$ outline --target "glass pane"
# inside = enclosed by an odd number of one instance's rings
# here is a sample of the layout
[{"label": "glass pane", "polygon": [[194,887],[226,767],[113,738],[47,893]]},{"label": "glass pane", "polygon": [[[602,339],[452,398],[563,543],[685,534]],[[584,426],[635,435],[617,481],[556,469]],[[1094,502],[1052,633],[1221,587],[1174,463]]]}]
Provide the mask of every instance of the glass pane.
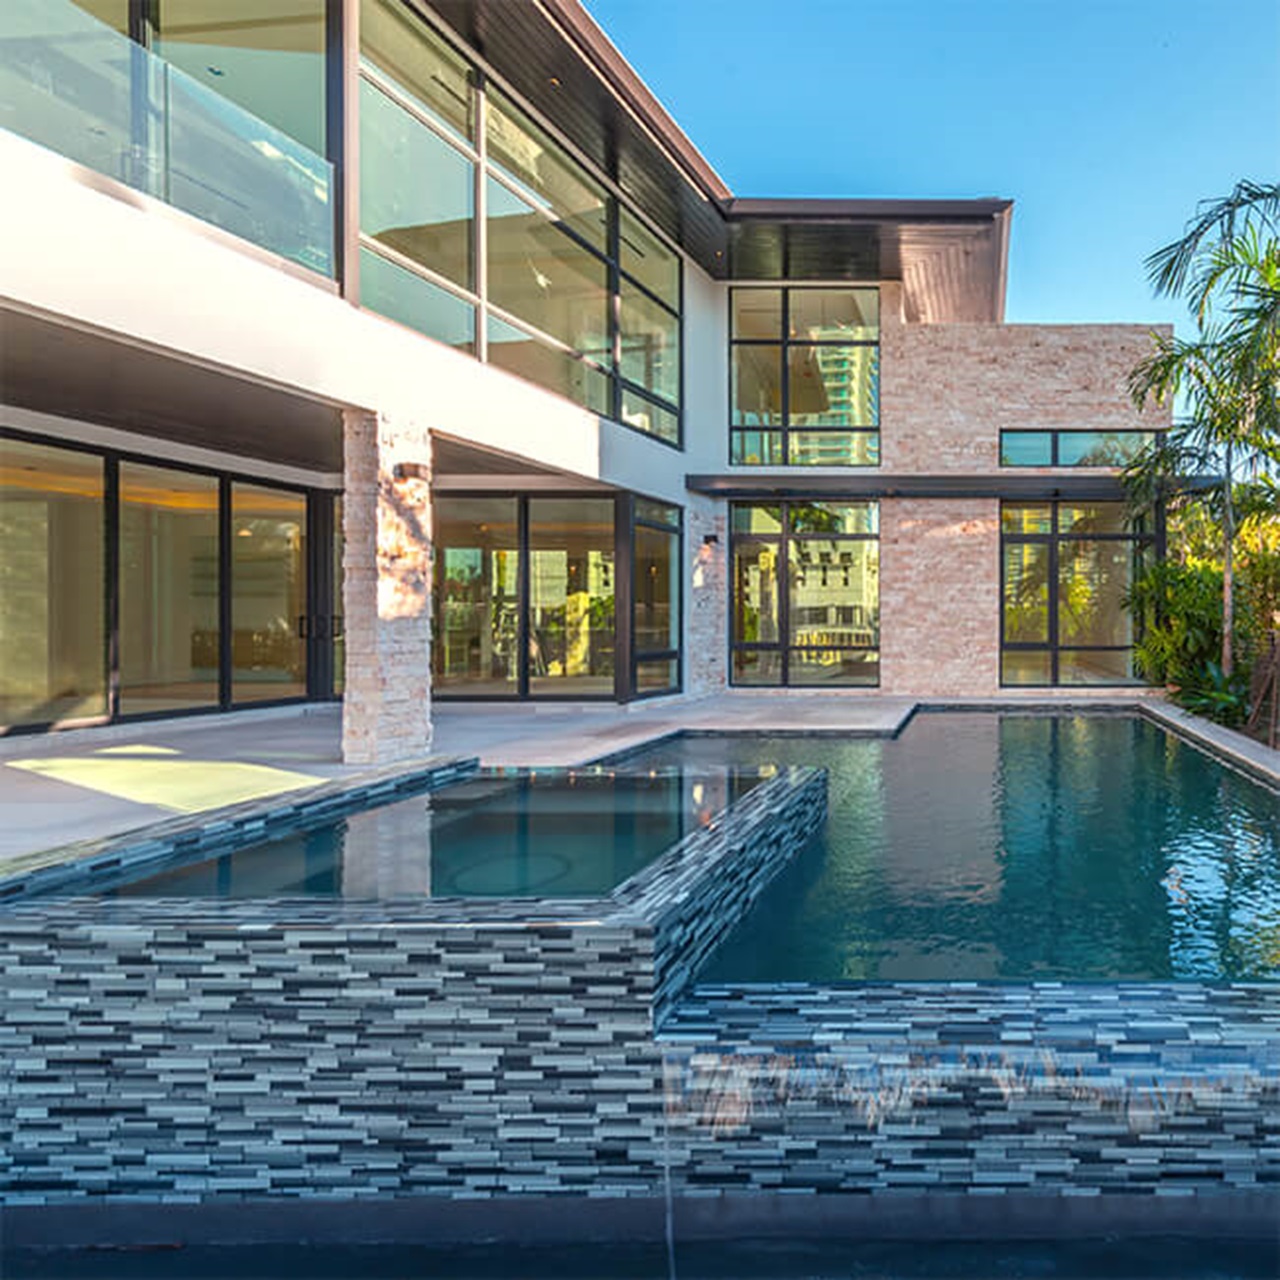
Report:
[{"label": "glass pane", "polygon": [[614,503],[610,500],[531,499],[529,503],[530,585],[529,646],[529,680],[532,693],[611,695],[614,691],[615,617],[614,574]]},{"label": "glass pane", "polygon": [[320,154],[245,111],[215,90],[176,70],[165,68],[164,82],[168,129],[156,162],[164,165],[162,198],[194,216],[326,275],[333,272],[333,213],[330,201],[332,167]]},{"label": "glass pane", "polygon": [[811,341],[874,340],[879,337],[879,295],[876,289],[790,289],[789,294],[789,325],[791,338]]},{"label": "glass pane", "polygon": [[621,373],[629,380],[674,404],[678,404],[680,395],[680,323],[677,317],[623,280],[621,288],[619,319],[621,339]]},{"label": "glass pane", "polygon": [[490,162],[503,168],[507,175],[530,190],[533,195],[547,204],[556,216],[579,236],[602,252],[607,252],[607,197],[605,191],[543,131],[500,93],[490,89],[487,104],[487,135]]},{"label": "glass pane", "polygon": [[733,643],[777,643],[780,638],[779,593],[779,546],[775,543],[762,543],[744,539],[735,541],[734,552]]},{"label": "glass pane", "polygon": [[732,327],[732,337],[736,339],[765,339],[780,340],[782,336],[782,290],[769,288],[757,289],[731,289]]},{"label": "glass pane", "polygon": [[1052,682],[1051,654],[1046,651],[1006,651],[1001,654],[1001,684],[1008,686],[1049,686]]},{"label": "glass pane", "polygon": [[1125,517],[1126,509],[1123,503],[1097,503],[1086,505],[1072,505],[1060,504],[1058,508],[1058,532],[1063,533],[1086,534],[1127,534],[1129,530]]},{"label": "glass pane", "polygon": [[308,604],[306,573],[306,500],[303,494],[238,483],[232,487],[232,699],[241,702],[305,696],[306,690],[306,645],[302,635]]},{"label": "glass pane", "polygon": [[1003,552],[1003,591],[1004,639],[1008,642],[1047,643],[1049,639],[1049,579],[1050,547],[1042,543],[1014,543],[1005,545]]},{"label": "glass pane", "polygon": [[120,500],[120,710],[122,714],[175,710],[216,704],[219,697],[220,637],[219,606],[219,482],[212,477],[121,461],[119,472]]},{"label": "glass pane", "polygon": [[669,249],[632,216],[628,210],[622,208],[619,213],[620,255],[620,267],[675,310],[680,310],[680,261],[678,255]]},{"label": "glass pane", "polygon": [[736,346],[731,349],[732,372],[732,423],[736,426],[779,426],[782,422],[782,348],[778,346]]},{"label": "glass pane", "polygon": [[71,0],[76,6],[121,34],[127,36],[129,32],[129,16],[130,0]]},{"label": "glass pane", "polygon": [[621,418],[624,423],[646,433],[673,444],[678,444],[680,439],[680,423],[677,415],[656,405],[631,391],[624,389],[622,395],[622,405]]},{"label": "glass pane", "polygon": [[674,690],[678,687],[678,662],[673,659],[637,663],[636,671],[636,690],[638,694],[653,693]]},{"label": "glass pane", "polygon": [[1052,532],[1052,508],[1050,504],[1025,504],[1003,503],[1001,507],[1001,523],[1003,532],[1010,534],[1040,534]]},{"label": "glass pane", "polygon": [[791,649],[789,660],[789,685],[794,686],[817,685],[868,686],[873,687],[879,685],[879,653],[874,651],[844,651],[836,649],[818,650]]},{"label": "glass pane", "polygon": [[488,179],[488,239],[489,301],[576,350],[608,365],[613,355],[608,335],[608,273],[605,263],[568,236],[555,224],[492,179]]},{"label": "glass pane", "polygon": [[806,432],[792,431],[789,435],[789,452],[788,461],[790,465],[835,466],[876,466],[879,462],[879,432],[810,431]]},{"label": "glass pane", "polygon": [[789,383],[788,396],[791,426],[875,426],[878,422],[879,354],[878,347],[838,346],[793,346],[788,347]]},{"label": "glass pane", "polygon": [[679,535],[638,526],[635,530],[634,601],[634,649],[639,653],[679,649],[679,622],[676,584],[679,560]]},{"label": "glass pane", "polygon": [[1125,685],[1143,683],[1133,670],[1131,651],[1127,649],[1117,650],[1078,651],[1062,650],[1059,654],[1059,683],[1063,685]]},{"label": "glass pane", "polygon": [[874,541],[836,541],[818,538],[804,538],[788,542],[790,644],[824,648],[873,647],[879,644],[879,543]]},{"label": "glass pane", "polygon": [[734,533],[777,534],[781,532],[781,507],[777,505],[751,505],[734,503],[731,507],[731,526]]},{"label": "glass pane", "polygon": [[1130,586],[1133,555],[1133,546],[1126,542],[1061,541],[1058,545],[1058,617],[1059,643],[1064,646],[1079,645],[1126,646],[1132,643],[1132,619],[1122,602]]},{"label": "glass pane", "polygon": [[418,263],[469,289],[474,281],[472,259],[474,183],[472,163],[367,81],[361,81],[360,219],[362,231]]},{"label": "glass pane", "polygon": [[1058,434],[1059,464],[1065,466],[1124,466],[1154,439],[1154,433],[1137,431],[1108,433],[1083,431],[1065,431]]},{"label": "glass pane", "polygon": [[517,690],[518,671],[519,565],[516,498],[457,498],[441,496],[434,501],[434,537],[435,593],[433,671],[437,689],[481,695],[514,695]]},{"label": "glass pane", "polygon": [[393,79],[430,115],[464,138],[472,138],[471,92],[467,65],[458,57],[400,0],[363,0],[360,16],[361,52]]},{"label": "glass pane", "polygon": [[152,47],[157,54],[211,90],[286,133],[318,155],[325,155],[325,0],[218,0],[154,0],[155,34]]},{"label": "glass pane", "polygon": [[790,525],[792,533],[867,534],[878,534],[878,502],[868,502],[847,504],[839,503],[818,502],[805,504],[793,503],[790,508]]},{"label": "glass pane", "polygon": [[333,671],[334,693],[340,695],[345,690],[345,663],[344,572],[344,556],[345,542],[343,518],[344,514],[344,501],[341,495],[334,497],[333,582],[333,615],[330,628],[333,639]]},{"label": "glass pane", "polygon": [[490,363],[564,396],[602,415],[610,414],[610,379],[602,372],[567,353],[543,343],[513,326],[491,317],[488,326],[488,358]]},{"label": "glass pane", "polygon": [[363,247],[360,256],[360,305],[468,353],[474,352],[475,307],[440,287]]},{"label": "glass pane", "polygon": [[736,430],[731,433],[731,455],[730,460],[733,465],[783,465],[783,434],[779,431],[768,431]]},{"label": "glass pane", "polygon": [[636,520],[678,528],[680,523],[681,508],[644,498],[636,497],[634,507]]},{"label": "glass pane", "polygon": [[782,657],[781,652],[776,650],[770,651],[734,650],[733,655],[733,683],[739,685],[777,686],[781,684]]},{"label": "glass pane", "polygon": [[1005,466],[1052,466],[1053,432],[1044,432],[1005,431],[1000,434],[1000,465]]},{"label": "glass pane", "polygon": [[104,487],[102,459],[92,455],[0,438],[0,658],[0,723],[8,725],[49,723],[106,715],[104,573]]}]

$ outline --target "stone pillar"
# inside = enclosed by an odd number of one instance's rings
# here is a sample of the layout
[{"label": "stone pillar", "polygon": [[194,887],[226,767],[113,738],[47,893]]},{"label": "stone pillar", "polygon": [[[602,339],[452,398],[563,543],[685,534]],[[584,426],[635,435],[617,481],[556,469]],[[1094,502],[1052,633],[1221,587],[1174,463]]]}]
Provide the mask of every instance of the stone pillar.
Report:
[{"label": "stone pillar", "polygon": [[427,755],[430,747],[431,485],[432,444],[428,429],[419,423],[356,411],[344,411],[344,599],[346,662],[343,720],[343,760],[349,764],[380,764]]},{"label": "stone pillar", "polygon": [[728,656],[728,567],[729,545],[726,504],[692,497],[686,508],[687,565],[685,603],[686,612],[684,689],[691,694],[703,694],[721,691],[725,688]]}]

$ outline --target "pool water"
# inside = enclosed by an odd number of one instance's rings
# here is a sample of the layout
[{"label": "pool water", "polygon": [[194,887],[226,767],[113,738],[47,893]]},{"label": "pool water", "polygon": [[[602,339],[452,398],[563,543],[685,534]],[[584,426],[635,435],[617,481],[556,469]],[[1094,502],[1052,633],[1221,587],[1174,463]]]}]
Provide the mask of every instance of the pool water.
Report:
[{"label": "pool water", "polygon": [[678,768],[634,774],[609,770],[487,771],[437,791],[350,815],[283,838],[119,877],[86,890],[104,897],[229,898],[307,897],[373,899],[412,897],[578,897],[605,895],[760,781],[760,771],[691,771]]},{"label": "pool water", "polygon": [[818,765],[829,772],[829,818],[824,832],[782,873],[702,974],[704,981],[1229,980],[1280,978],[1280,798],[1138,716],[948,712],[918,714],[895,740],[723,736],[688,738],[656,747],[635,761],[653,766]]}]

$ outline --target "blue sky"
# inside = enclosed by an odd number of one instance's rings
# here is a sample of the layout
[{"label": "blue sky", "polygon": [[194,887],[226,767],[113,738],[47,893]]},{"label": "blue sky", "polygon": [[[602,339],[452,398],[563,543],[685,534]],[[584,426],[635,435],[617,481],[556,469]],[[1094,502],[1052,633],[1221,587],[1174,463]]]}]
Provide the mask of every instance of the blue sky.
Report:
[{"label": "blue sky", "polygon": [[1152,297],[1141,262],[1147,253],[1178,235],[1200,199],[1226,193],[1239,177],[1280,180],[1280,0],[584,0],[592,14],[737,196],[952,197],[1002,196],[1015,200],[1007,316],[1011,322],[1174,321],[1189,334],[1181,305]]}]

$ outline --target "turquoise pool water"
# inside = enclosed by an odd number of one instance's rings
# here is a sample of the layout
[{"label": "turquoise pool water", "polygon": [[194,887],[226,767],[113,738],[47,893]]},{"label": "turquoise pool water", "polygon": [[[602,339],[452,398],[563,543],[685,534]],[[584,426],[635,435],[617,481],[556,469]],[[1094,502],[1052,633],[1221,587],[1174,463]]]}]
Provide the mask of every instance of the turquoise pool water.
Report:
[{"label": "turquoise pool water", "polygon": [[1280,972],[1280,798],[1147,721],[1133,716],[949,712],[917,715],[893,741],[820,738],[692,737],[656,747],[629,762],[637,766],[818,765],[829,770],[829,819],[824,835],[782,873],[702,975],[704,980],[737,982],[918,980],[1275,979]]},{"label": "turquoise pool water", "polygon": [[625,774],[610,770],[488,771],[437,791],[350,815],[283,838],[129,874],[73,891],[110,897],[221,898],[307,897],[373,899],[416,897],[579,897],[606,894],[759,782],[759,773],[715,770],[708,776],[676,768]]}]

